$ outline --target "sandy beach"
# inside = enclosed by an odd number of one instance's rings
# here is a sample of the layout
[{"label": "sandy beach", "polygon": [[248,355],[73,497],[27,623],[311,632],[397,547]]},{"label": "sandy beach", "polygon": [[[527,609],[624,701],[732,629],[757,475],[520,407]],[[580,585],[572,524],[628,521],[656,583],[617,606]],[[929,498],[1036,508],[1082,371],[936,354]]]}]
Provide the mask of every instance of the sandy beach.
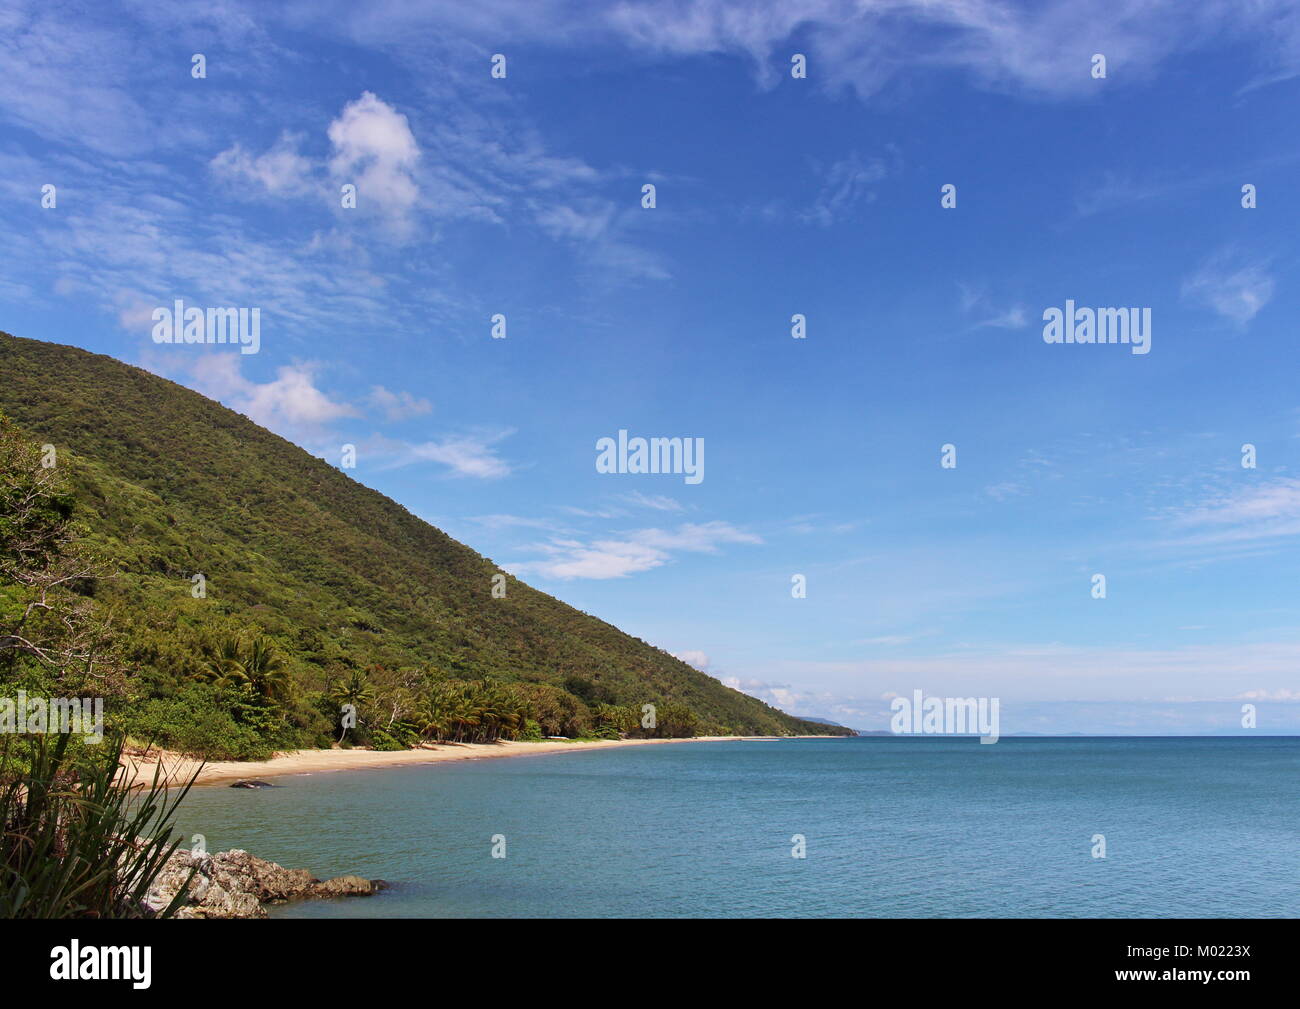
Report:
[{"label": "sandy beach", "polygon": [[[512,741],[478,744],[445,743],[411,750],[379,751],[364,749],[301,750],[281,753],[266,761],[215,761],[202,766],[196,785],[228,784],[243,779],[264,780],[287,775],[310,774],[451,761],[554,754],[604,748],[713,741],[738,741],[781,737],[696,737],[684,739],[649,739],[521,742]],[[136,783],[151,781],[161,758],[165,776],[171,782],[187,780],[199,767],[199,761],[172,752],[155,751],[145,757],[126,755],[124,759],[129,777]]]}]

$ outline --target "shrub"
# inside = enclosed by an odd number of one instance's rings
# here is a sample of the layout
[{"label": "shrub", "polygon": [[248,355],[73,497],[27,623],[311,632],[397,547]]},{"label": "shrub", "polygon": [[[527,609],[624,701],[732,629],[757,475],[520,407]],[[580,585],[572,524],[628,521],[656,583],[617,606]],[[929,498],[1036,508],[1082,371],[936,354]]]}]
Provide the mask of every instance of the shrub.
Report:
[{"label": "shrub", "polygon": [[174,813],[195,779],[172,791],[160,779],[160,764],[149,787],[132,786],[117,778],[125,737],[83,750],[79,767],[71,767],[67,751],[71,736],[63,734],[52,745],[46,736],[34,739],[22,758],[16,758],[7,738],[0,753],[0,918],[114,918],[171,917],[187,895],[188,880],[165,909],[155,912],[144,905],[144,896],[181,840],[170,838]]},{"label": "shrub", "polygon": [[231,690],[193,682],[183,687],[170,697],[150,699],[142,705],[139,714],[130,721],[131,734],[187,755],[212,760],[264,760],[272,755],[281,741],[275,720],[266,716],[264,709]]},{"label": "shrub", "polygon": [[370,744],[374,750],[385,751],[407,750],[408,745],[383,730],[375,730],[371,733]]}]

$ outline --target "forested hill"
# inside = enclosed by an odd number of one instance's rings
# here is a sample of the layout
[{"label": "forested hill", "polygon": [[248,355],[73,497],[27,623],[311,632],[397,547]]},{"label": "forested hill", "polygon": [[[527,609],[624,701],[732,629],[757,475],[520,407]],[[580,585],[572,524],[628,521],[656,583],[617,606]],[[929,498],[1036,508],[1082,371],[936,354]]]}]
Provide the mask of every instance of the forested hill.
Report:
[{"label": "forested hill", "polygon": [[[130,675],[140,698],[163,697],[193,675],[201,654],[223,635],[248,640],[261,635],[275,643],[300,694],[319,691],[348,670],[420,670],[458,681],[543,682],[568,691],[591,706],[677,703],[691,709],[703,729],[748,734],[837,734],[845,730],[799,720],[730,688],[666,653],[509,576],[505,598],[492,598],[493,563],[330,465],[210,399],[143,370],[83,350],[0,334],[0,408],[33,443],[55,445],[60,473],[74,492],[85,544],[117,574],[94,585],[96,601],[110,610],[125,644]],[[191,578],[200,572],[206,580],[206,598],[193,599]]]}]

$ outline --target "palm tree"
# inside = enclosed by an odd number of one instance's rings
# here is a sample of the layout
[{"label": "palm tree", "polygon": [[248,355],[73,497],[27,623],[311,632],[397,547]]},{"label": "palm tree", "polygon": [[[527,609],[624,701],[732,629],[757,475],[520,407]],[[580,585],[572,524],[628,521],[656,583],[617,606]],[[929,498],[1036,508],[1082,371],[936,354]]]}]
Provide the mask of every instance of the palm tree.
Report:
[{"label": "palm tree", "polygon": [[273,639],[265,636],[255,637],[246,648],[241,638],[232,636],[224,638],[218,645],[207,650],[196,677],[223,687],[248,685],[264,699],[282,702],[288,699],[292,685],[288,669],[282,654]]},{"label": "palm tree", "polygon": [[224,639],[214,647],[210,646],[205,649],[201,666],[196,674],[197,678],[210,682],[222,687],[239,685],[248,682],[243,668],[241,640],[232,636]]},{"label": "palm tree", "polygon": [[422,738],[427,738],[431,737],[440,742],[443,738],[447,728],[446,710],[445,705],[441,704],[437,698],[431,695],[423,699],[415,714],[417,730]]},{"label": "palm tree", "polygon": [[435,683],[422,699],[417,714],[421,735],[443,741],[480,743],[515,737],[525,728],[529,709],[515,691],[489,682],[444,682]]},{"label": "palm tree", "polygon": [[252,640],[242,660],[243,671],[247,680],[257,693],[270,700],[283,701],[288,698],[291,687],[291,679],[282,654],[273,639],[265,636],[259,636]]},{"label": "palm tree", "polygon": [[[365,672],[353,668],[345,680],[332,686],[329,691],[329,697],[339,705],[348,704],[358,710],[364,705],[372,703],[376,696],[374,688],[370,684]],[[346,726],[343,726],[338,742],[342,742],[347,730]]]}]

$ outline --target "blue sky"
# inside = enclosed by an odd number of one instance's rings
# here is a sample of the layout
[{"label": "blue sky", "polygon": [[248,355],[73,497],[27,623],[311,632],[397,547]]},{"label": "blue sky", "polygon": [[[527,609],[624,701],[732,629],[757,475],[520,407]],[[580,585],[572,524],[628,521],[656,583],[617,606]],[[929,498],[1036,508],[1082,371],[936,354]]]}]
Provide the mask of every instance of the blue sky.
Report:
[{"label": "blue sky", "polygon": [[[1300,17],[1289,3],[1093,4],[787,2],[781,5],[687,2],[407,4],[25,4],[0,9],[0,329],[110,354],[205,392],[329,460],[356,444],[354,475],[541,588],[792,712],[884,729],[895,693],[1000,697],[1003,731],[1237,731],[1243,702],[1258,705],[1259,731],[1300,732],[1300,469],[1295,340]],[[151,311],[176,300],[262,309],[261,352],[153,343]],[[704,439],[706,479],[596,472],[595,442],[618,433]],[[1081,306],[1151,308],[1152,348],[1044,343],[1042,313],[1070,299]],[[792,314],[807,316],[807,339],[790,338]],[[791,54],[807,56],[807,79],[790,76]],[[340,207],[341,185],[357,185],[357,208]],[[957,467],[940,468],[941,445],[957,446]],[[791,598],[792,575],[807,576],[807,598]],[[943,185],[957,186],[957,208],[939,206]],[[507,317],[507,338],[490,338],[495,313]],[[1257,468],[1241,467],[1244,443],[1256,446]],[[505,79],[490,76],[495,53],[506,55]]]}]

